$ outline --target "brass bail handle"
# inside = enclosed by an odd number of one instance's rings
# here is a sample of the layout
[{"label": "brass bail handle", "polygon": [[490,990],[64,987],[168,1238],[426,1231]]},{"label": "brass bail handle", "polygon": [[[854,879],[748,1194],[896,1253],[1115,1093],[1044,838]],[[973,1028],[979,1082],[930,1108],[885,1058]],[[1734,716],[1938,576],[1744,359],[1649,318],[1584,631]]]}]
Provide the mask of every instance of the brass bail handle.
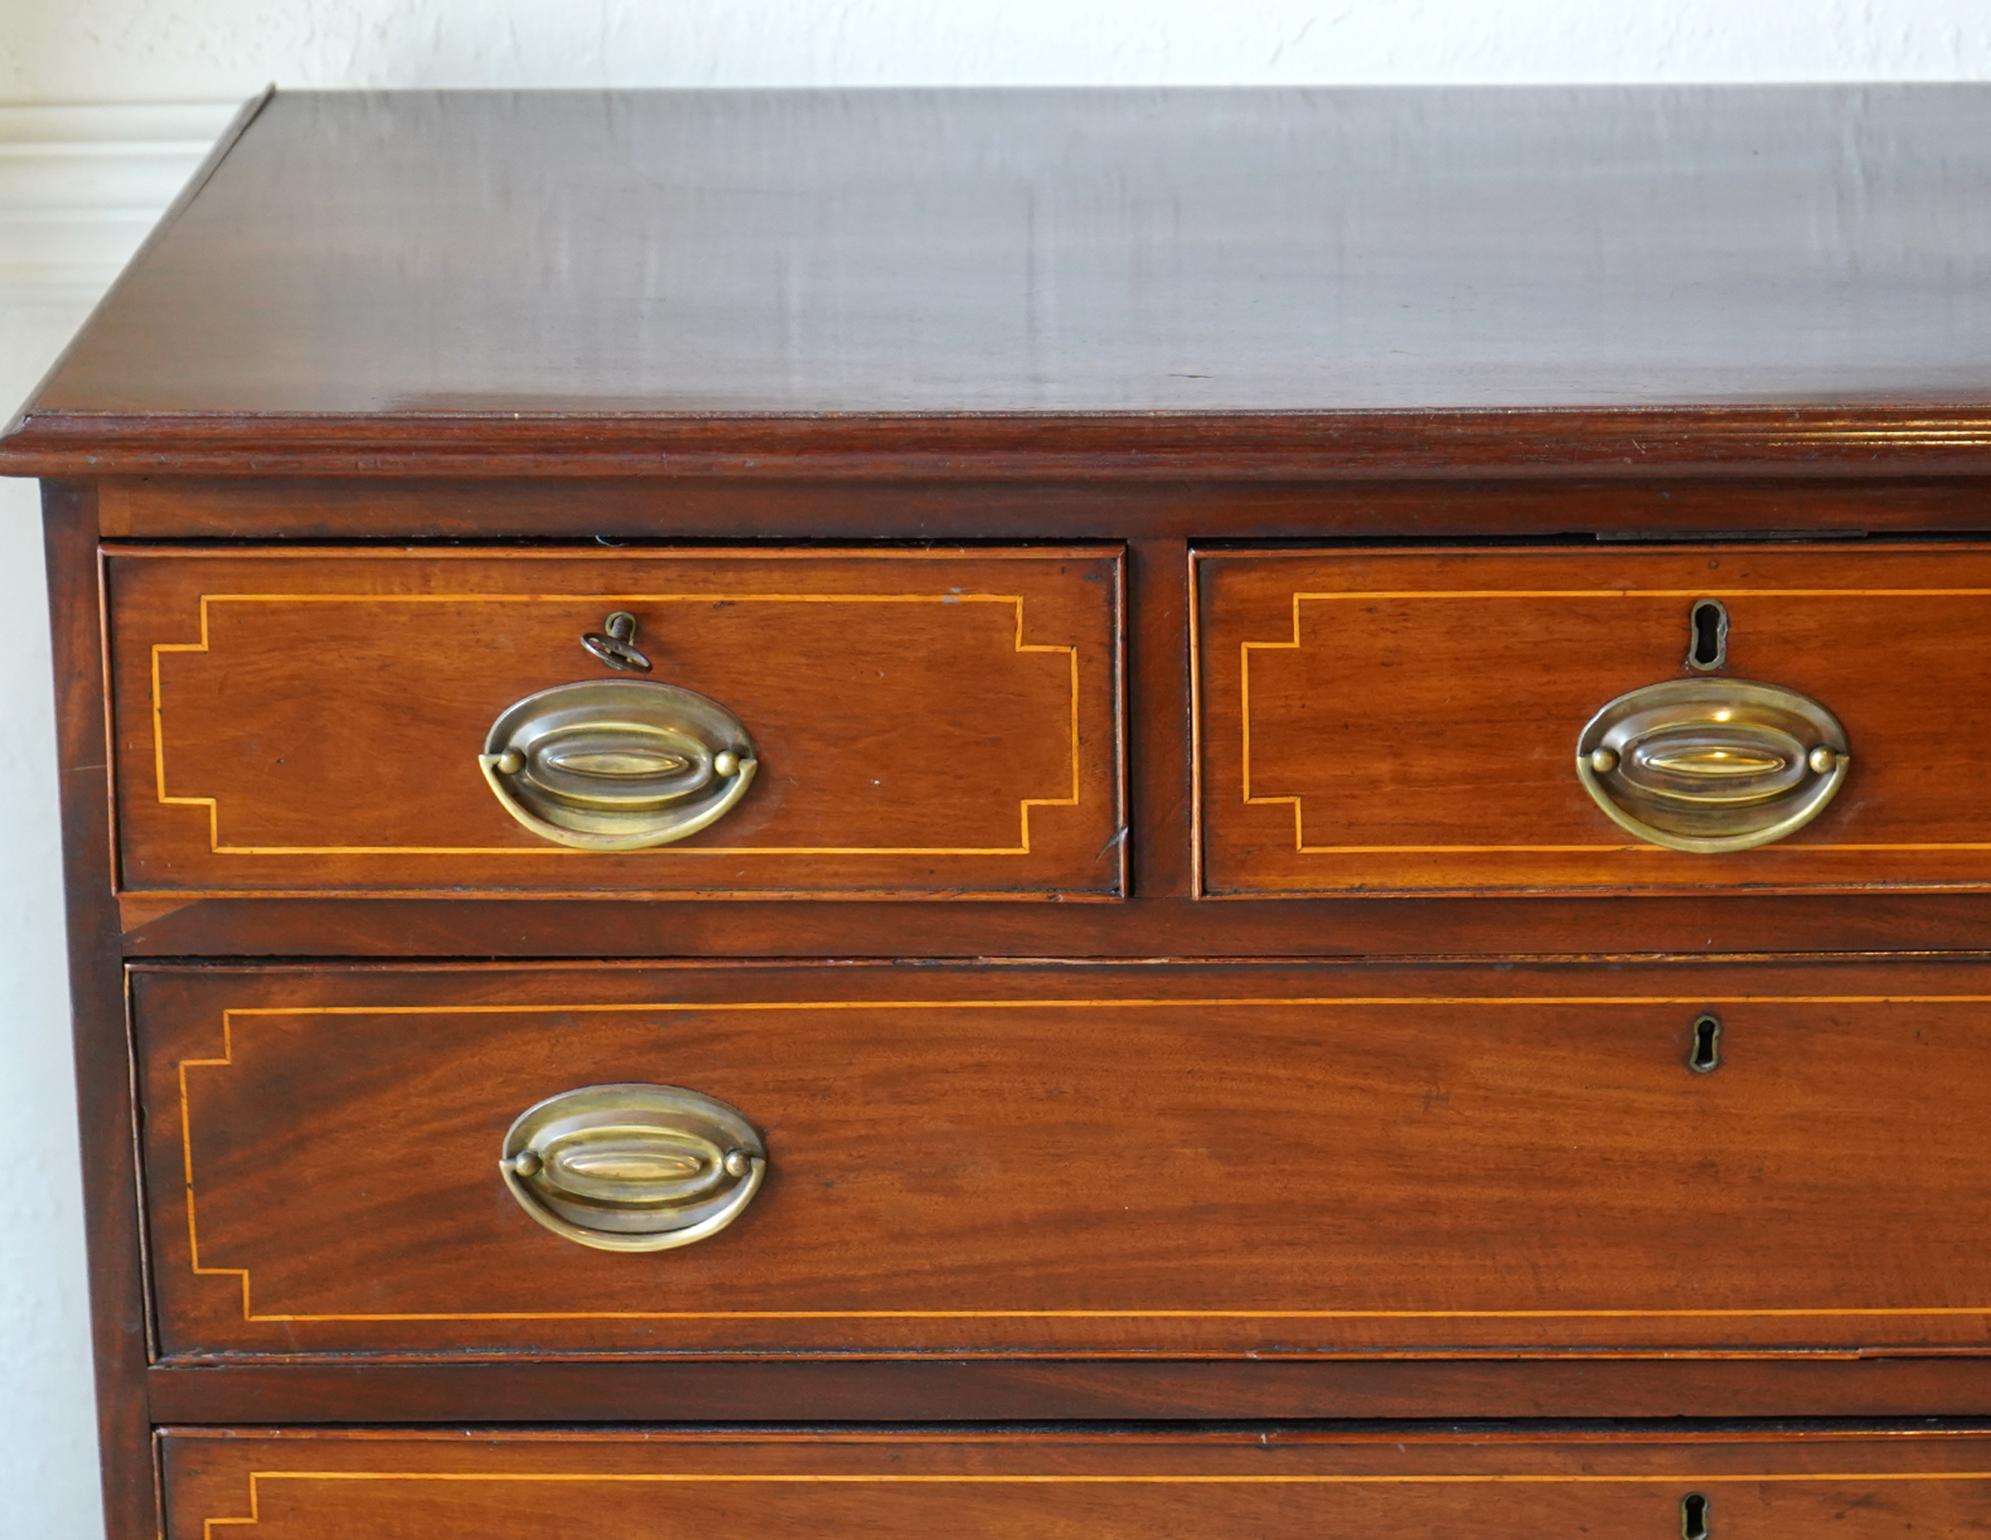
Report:
[{"label": "brass bail handle", "polygon": [[1846,732],[1830,709],[1806,695],[1780,685],[1726,676],[1732,617],[1720,599],[1706,596],[1691,605],[1686,665],[1692,676],[1642,686],[1608,703],[1583,727],[1576,746],[1576,774],[1585,791],[1612,821],[1641,840],[1664,848],[1698,854],[1745,850],[1781,840],[1807,825],[1831,803],[1846,779],[1851,762]]},{"label": "brass bail handle", "polygon": [[618,670],[649,673],[653,666],[649,657],[634,644],[636,618],[628,611],[616,611],[606,617],[602,631],[584,633],[581,638],[583,646],[600,661]]},{"label": "brass bail handle", "polygon": [[644,1083],[585,1086],[550,1097],[522,1113],[507,1133],[500,1152],[499,1171],[507,1190],[532,1219],[553,1233],[592,1250],[647,1252],[678,1248],[714,1236],[737,1220],[761,1190],[769,1164],[761,1135],[738,1109],[716,1098],[682,1087]]},{"label": "brass bail handle", "polygon": [[1818,817],[1838,793],[1852,765],[1845,732],[1833,714],[1817,701],[1784,687],[1750,680],[1705,678],[1664,681],[1634,690],[1607,704],[1582,730],[1576,748],[1576,773],[1587,794],[1614,823],[1645,842],[1672,850],[1707,855],[1755,848],[1786,838]]}]

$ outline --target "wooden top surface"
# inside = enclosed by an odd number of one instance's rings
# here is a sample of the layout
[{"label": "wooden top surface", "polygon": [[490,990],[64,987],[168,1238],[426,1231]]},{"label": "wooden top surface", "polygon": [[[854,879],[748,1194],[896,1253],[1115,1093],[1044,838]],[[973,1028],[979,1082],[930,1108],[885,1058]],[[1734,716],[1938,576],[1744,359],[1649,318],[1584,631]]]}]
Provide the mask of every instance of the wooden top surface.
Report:
[{"label": "wooden top surface", "polygon": [[267,100],[138,259],[0,447],[0,468],[29,472],[596,468],[766,467],[795,457],[870,469],[953,456],[1089,469],[1294,467],[1816,461],[1977,468],[1991,447],[1991,87],[277,94]]}]

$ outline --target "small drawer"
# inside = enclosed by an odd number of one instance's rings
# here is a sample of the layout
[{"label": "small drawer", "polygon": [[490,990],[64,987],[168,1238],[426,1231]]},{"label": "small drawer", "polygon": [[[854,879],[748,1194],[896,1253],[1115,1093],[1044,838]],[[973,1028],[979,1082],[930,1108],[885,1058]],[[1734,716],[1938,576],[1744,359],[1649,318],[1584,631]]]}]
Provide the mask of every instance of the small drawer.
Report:
[{"label": "small drawer", "polygon": [[145,968],[132,975],[158,1339],[163,1354],[818,1352],[1183,1355],[1980,1350],[1991,1325],[1991,1255],[1981,1243],[1991,1151],[1991,968],[1921,961],[1893,964],[1434,967],[1268,966]]},{"label": "small drawer", "polygon": [[168,1540],[211,1540],[243,1526],[261,1540],[601,1535],[633,1540],[741,1533],[922,1540],[941,1534],[976,1540],[1203,1540],[1210,1535],[1305,1540],[1325,1535],[1389,1536],[1394,1540],[1521,1540],[1525,1537],[1608,1536],[1626,1540],[1817,1540],[1821,1535],[1962,1537],[1991,1530],[1991,1436],[1920,1426],[1912,1430],[1797,1432],[1772,1428],[1664,1435],[1575,1429],[1486,1432],[1213,1432],[1200,1434],[603,1432],[171,1431],[161,1438]]},{"label": "small drawer", "polygon": [[121,886],[127,891],[218,894],[761,894],[1016,898],[1118,896],[1123,885],[1120,556],[1108,549],[777,551],[629,549],[587,554],[520,550],[121,550],[107,559]]},{"label": "small drawer", "polygon": [[1991,740],[1991,551],[1984,548],[1605,548],[1522,551],[1203,553],[1196,560],[1201,891],[1212,896],[1969,890],[1991,888],[1991,801],[1977,766],[1978,745]]}]

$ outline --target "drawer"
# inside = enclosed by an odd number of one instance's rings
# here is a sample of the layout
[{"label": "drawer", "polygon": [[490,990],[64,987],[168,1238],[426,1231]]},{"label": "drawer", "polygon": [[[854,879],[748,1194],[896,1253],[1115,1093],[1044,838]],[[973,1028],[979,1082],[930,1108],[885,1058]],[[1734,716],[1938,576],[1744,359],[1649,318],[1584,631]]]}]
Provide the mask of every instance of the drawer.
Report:
[{"label": "drawer", "polygon": [[[107,558],[120,878],[125,890],[215,893],[714,893],[1019,898],[1116,896],[1122,888],[1121,560],[1106,549],[556,551],[516,550],[120,550]],[[652,668],[616,668],[582,644],[591,633],[597,649]],[[617,612],[634,624],[627,642],[610,635]]]},{"label": "drawer", "polygon": [[1922,1427],[1909,1431],[1646,1434],[1577,1431],[1324,1433],[1285,1431],[1193,1435],[941,1434],[568,1433],[175,1431],[162,1436],[168,1540],[202,1540],[239,1525],[263,1540],[351,1540],[357,1536],[482,1540],[498,1534],[648,1540],[743,1532],[896,1540],[948,1535],[1202,1540],[1211,1535],[1301,1539],[1330,1534],[1480,1540],[1592,1535],[1624,1540],[1816,1540],[1817,1535],[1963,1537],[1991,1530],[1991,1437]]},{"label": "drawer", "polygon": [[1918,963],[1460,966],[610,966],[141,969],[132,975],[158,1340],[163,1355],[532,1352],[1201,1355],[1981,1350],[1991,1323],[1985,1168],[1991,1163],[1991,967]]},{"label": "drawer", "polygon": [[1982,889],[1991,885],[1991,803],[1969,747],[1991,736],[1991,550],[1983,548],[1588,548],[1563,550],[1218,552],[1196,558],[1201,889],[1211,895],[1768,892]]}]

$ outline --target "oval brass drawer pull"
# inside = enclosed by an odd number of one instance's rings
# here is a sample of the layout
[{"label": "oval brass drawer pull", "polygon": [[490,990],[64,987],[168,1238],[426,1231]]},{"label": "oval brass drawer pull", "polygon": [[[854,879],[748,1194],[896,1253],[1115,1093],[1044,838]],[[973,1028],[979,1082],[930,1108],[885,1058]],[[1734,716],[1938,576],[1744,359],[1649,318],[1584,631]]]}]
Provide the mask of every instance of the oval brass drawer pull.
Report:
[{"label": "oval brass drawer pull", "polygon": [[1584,788],[1613,821],[1641,839],[1671,849],[1700,853],[1742,850],[1778,841],[1813,820],[1836,795],[1851,764],[1844,730],[1830,711],[1809,697],[1779,686],[1725,678],[1672,680],[1636,689],[1609,703],[1584,727],[1577,744],[1576,769]]},{"label": "oval brass drawer pull", "polygon": [[547,841],[598,851],[630,851],[664,845],[705,829],[736,805],[751,785],[759,765],[746,729],[730,711],[706,697],[677,686],[641,680],[590,680],[552,687],[516,701],[495,719],[478,761],[498,800],[519,823]]},{"label": "oval brass drawer pull", "polygon": [[588,1086],[556,1095],[527,1110],[511,1125],[503,1144],[499,1170],[509,1191],[531,1218],[562,1237],[601,1251],[649,1252],[680,1247],[714,1235],[734,1221],[753,1200],[766,1174],[767,1160],[761,1136],[736,1108],[702,1093],[678,1087],[642,1084]]}]

